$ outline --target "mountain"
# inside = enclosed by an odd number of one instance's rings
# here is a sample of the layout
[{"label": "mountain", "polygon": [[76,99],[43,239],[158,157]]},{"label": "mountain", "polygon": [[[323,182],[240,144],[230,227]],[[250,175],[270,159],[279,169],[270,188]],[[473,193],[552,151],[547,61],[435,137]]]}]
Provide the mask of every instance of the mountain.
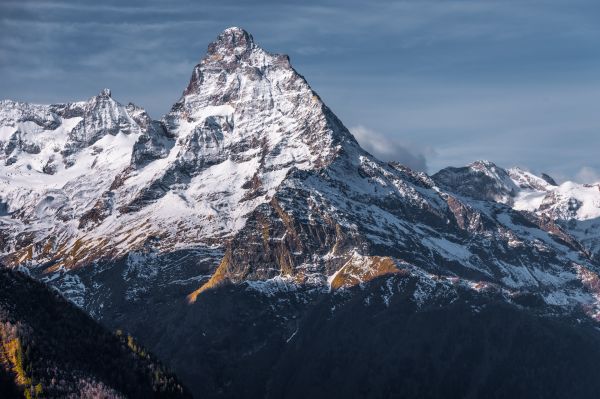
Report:
[{"label": "mountain", "polygon": [[2,397],[51,397],[178,398],[189,397],[188,393],[171,373],[129,336],[111,334],[80,310],[44,285],[23,274],[4,269],[0,271],[0,367],[0,392]]},{"label": "mountain", "polygon": [[477,199],[486,199],[510,205],[516,210],[530,212],[544,218],[550,219],[582,244],[591,257],[597,260],[600,252],[600,183],[590,184],[580,184],[568,181],[559,185],[547,173],[538,176],[519,168],[503,169],[488,161],[479,161],[462,168],[447,168],[440,171],[433,177],[439,185],[458,194]]},{"label": "mountain", "polygon": [[[570,396],[585,397],[594,387],[598,332],[594,327],[600,318],[599,263],[588,241],[551,209],[562,209],[563,196],[544,209],[525,209],[526,201],[562,190],[549,176],[538,177],[522,170],[505,170],[489,162],[477,162],[465,168],[448,168],[431,177],[398,164],[382,162],[366,152],[284,56],[266,53],[244,29],[228,28],[210,45],[180,98],[160,121],[152,120],[140,107],[116,103],[108,90],[85,102],[44,106],[5,101],[0,104],[0,157],[5,165],[0,171],[0,248],[3,266],[23,267],[110,328],[128,331],[173,368],[196,395],[209,397],[322,396],[345,383],[348,396],[434,397],[453,386],[457,396]],[[554,365],[534,374],[528,373],[541,363]],[[578,375],[586,386],[564,375]],[[380,384],[391,390],[370,391]]]}]

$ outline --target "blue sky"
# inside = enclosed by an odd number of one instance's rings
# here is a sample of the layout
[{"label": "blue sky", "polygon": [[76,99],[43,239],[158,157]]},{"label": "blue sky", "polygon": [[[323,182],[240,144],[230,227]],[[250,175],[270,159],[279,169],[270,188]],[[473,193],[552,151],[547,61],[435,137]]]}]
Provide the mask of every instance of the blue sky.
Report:
[{"label": "blue sky", "polygon": [[180,95],[208,44],[227,26],[241,26],[253,34],[257,42],[268,51],[289,54],[293,64],[366,147],[384,159],[399,159],[431,173],[447,165],[461,166],[477,159],[489,159],[503,166],[519,165],[535,172],[549,172],[559,180],[570,179],[586,182],[600,180],[600,3],[594,0],[496,1],[469,1],[433,0],[356,2],[351,0],[287,2],[279,1],[194,2],[178,1],[55,1],[1,0],[0,11],[0,97],[42,103],[71,101],[87,98],[110,86],[115,99],[143,106],[158,119]]}]

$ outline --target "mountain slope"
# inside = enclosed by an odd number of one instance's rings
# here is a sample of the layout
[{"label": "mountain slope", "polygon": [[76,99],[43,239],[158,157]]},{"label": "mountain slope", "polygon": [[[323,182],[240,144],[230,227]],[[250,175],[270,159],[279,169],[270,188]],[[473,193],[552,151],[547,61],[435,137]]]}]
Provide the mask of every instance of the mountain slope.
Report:
[{"label": "mountain slope", "polygon": [[[490,193],[490,200],[507,204],[520,211],[532,212],[544,218],[550,219],[571,235],[575,239],[583,245],[593,258],[597,259],[600,249],[600,184],[579,184],[568,181],[559,185],[548,175],[537,176],[519,168],[503,169],[487,161],[479,161],[463,168],[445,168],[432,177],[439,184],[449,190],[472,198],[481,199],[481,193]],[[489,188],[480,180],[481,170],[480,166],[485,164],[495,171],[495,176],[489,179]]]},{"label": "mountain slope", "polygon": [[79,397],[117,397],[140,398],[155,397],[176,398],[189,396],[173,374],[168,372],[153,356],[148,354],[129,337],[112,335],[82,312],[43,285],[22,274],[6,270],[0,270],[0,378],[0,391],[4,397],[65,397],[72,395]]},{"label": "mountain slope", "polygon": [[[561,313],[559,308],[547,305],[539,294],[510,295],[484,287],[475,290],[456,281],[415,276],[405,272],[382,276],[362,285],[329,293],[319,293],[285,287],[260,291],[251,284],[225,284],[203,292],[193,304],[176,308],[155,301],[151,306],[158,318],[165,320],[165,330],[153,328],[143,317],[128,321],[134,333],[144,337],[149,345],[158,349],[157,354],[176,369],[194,392],[203,397],[226,398],[245,397],[407,397],[538,397],[559,398],[565,396],[583,398],[593,397],[598,388],[599,334],[595,324],[581,312],[570,314]],[[117,317],[117,325],[125,320]]]},{"label": "mountain slope", "polygon": [[485,297],[459,290],[453,301],[440,300],[419,305],[410,295],[412,282],[410,278],[391,278],[381,284],[387,290],[390,286],[395,293],[387,302],[378,299],[381,287],[376,284],[354,293],[344,304],[332,296],[310,311],[301,322],[301,326],[284,348],[268,379],[268,397],[276,398],[329,397],[333,396],[375,398],[397,397],[408,398],[480,398],[539,397],[550,398],[573,397],[594,397],[599,387],[595,365],[600,355],[599,336],[592,325],[585,325],[559,318],[540,317],[532,308],[520,308],[508,305],[503,300],[492,295]]}]

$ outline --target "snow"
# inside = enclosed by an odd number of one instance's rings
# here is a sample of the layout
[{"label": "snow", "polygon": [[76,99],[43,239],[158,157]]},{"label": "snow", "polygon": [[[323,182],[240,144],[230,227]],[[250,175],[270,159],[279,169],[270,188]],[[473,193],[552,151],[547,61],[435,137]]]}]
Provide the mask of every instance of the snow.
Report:
[{"label": "snow", "polygon": [[517,167],[508,169],[507,171],[510,177],[519,188],[523,189],[530,190],[549,191],[553,186],[542,178],[530,172]]},{"label": "snow", "polygon": [[385,284],[381,288],[382,294],[382,298],[383,302],[386,307],[389,307],[391,298],[394,294],[393,285],[394,280],[391,277],[386,280]]},{"label": "snow", "polygon": [[300,330],[296,329],[288,339],[287,337],[286,343],[292,342],[291,341],[298,332]]},{"label": "snow", "polygon": [[199,120],[204,120],[211,116],[216,116],[231,117],[235,111],[233,107],[228,104],[223,105],[213,106],[208,106],[201,108],[199,108],[192,114],[194,119]]},{"label": "snow", "polygon": [[245,282],[248,290],[254,291],[268,297],[273,297],[279,293],[286,292],[293,292],[299,290],[297,285],[292,278],[288,278],[281,276],[277,276],[267,280],[262,281],[258,280],[252,281],[249,280]]},{"label": "snow", "polygon": [[15,126],[7,125],[2,125],[4,126],[0,126],[0,141],[6,141],[10,139],[10,138],[17,129]]},{"label": "snow", "polygon": [[554,218],[563,219],[575,219],[581,221],[600,218],[600,184],[581,184],[570,181],[566,181],[558,186],[551,185],[541,178],[529,172],[514,168],[510,171],[512,179],[522,187],[515,197],[513,207],[518,210],[522,210],[544,214],[548,214]]},{"label": "snow", "polygon": [[473,254],[463,245],[452,242],[444,238],[428,237],[421,240],[424,245],[445,257],[448,259],[460,260],[463,261],[468,261]]},{"label": "snow", "polygon": [[543,201],[547,194],[547,192],[543,191],[526,191],[524,190],[519,192],[514,201],[513,209],[533,212],[537,210],[541,205]]},{"label": "snow", "polygon": [[578,220],[586,220],[598,218],[600,217],[600,184],[589,185],[585,184],[579,184],[572,182],[565,182],[558,187],[554,192],[559,195],[560,198],[564,200],[574,199],[581,203],[580,207],[577,209],[576,218]]}]

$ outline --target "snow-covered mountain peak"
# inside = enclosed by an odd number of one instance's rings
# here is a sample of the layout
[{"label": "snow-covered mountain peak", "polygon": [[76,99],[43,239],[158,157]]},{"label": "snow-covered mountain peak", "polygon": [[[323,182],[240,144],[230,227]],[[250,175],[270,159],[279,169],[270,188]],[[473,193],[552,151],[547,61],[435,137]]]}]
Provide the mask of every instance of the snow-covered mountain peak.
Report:
[{"label": "snow-covered mountain peak", "polygon": [[545,174],[538,176],[528,171],[518,167],[514,167],[509,169],[508,168],[508,173],[511,178],[521,189],[534,190],[547,190],[557,185],[551,177]]},{"label": "snow-covered mountain peak", "polygon": [[[271,200],[282,183],[293,170],[311,170],[325,168],[342,154],[357,154],[358,145],[349,132],[322,102],[304,79],[290,65],[286,56],[273,55],[259,48],[248,33],[239,29],[227,29],[209,48],[207,56],[196,66],[188,90],[161,121],[152,121],[144,110],[131,104],[125,106],[115,101],[106,90],[84,102],[47,106],[43,109],[60,119],[69,117],[72,124],[63,132],[55,154],[43,150],[35,166],[28,170],[31,156],[18,165],[27,184],[43,169],[53,176],[37,186],[36,197],[32,199],[29,185],[24,186],[18,201],[11,199],[6,203],[11,212],[29,200],[28,215],[39,224],[34,240],[44,241],[48,234],[59,235],[66,251],[79,247],[83,242],[105,256],[119,256],[141,246],[152,237],[160,237],[161,250],[201,245],[230,236],[243,227],[248,215],[258,206]],[[47,222],[52,212],[68,203],[68,215],[61,209],[61,221],[69,221],[68,225],[56,224],[49,228]],[[6,178],[6,194],[15,197],[13,174]],[[45,196],[48,188],[57,191],[48,202]],[[71,261],[59,255],[65,266],[72,267]],[[35,253],[36,261],[48,255]],[[133,239],[132,231],[140,232]]]},{"label": "snow-covered mountain peak", "polygon": [[206,76],[212,73],[223,74],[242,74],[253,80],[258,80],[269,69],[285,70],[291,75],[297,75],[291,66],[287,55],[272,54],[264,50],[254,42],[253,36],[241,28],[233,27],[227,29],[216,38],[209,46],[206,54],[195,68],[188,86],[183,95],[198,94],[203,85]]},{"label": "snow-covered mountain peak", "polygon": [[[188,89],[162,121],[153,121],[144,110],[132,104],[122,105],[113,99],[108,88],[86,101],[40,106],[3,101],[0,110],[0,157],[8,166],[0,177],[0,202],[7,213],[20,215],[12,229],[16,232],[31,231],[26,245],[12,239],[0,250],[14,254],[14,259],[41,262],[60,260],[56,267],[88,262],[86,257],[70,257],[65,254],[83,247],[90,249],[89,258],[119,256],[143,245],[151,237],[160,237],[161,250],[207,244],[231,235],[243,227],[249,212],[272,199],[282,183],[293,170],[324,169],[343,153],[357,155],[358,145],[348,131],[290,64],[287,56],[271,54],[259,47],[248,33],[238,28],[229,28],[209,46],[208,53],[195,68]],[[57,236],[53,251],[30,251],[30,244],[46,241]]]},{"label": "snow-covered mountain peak", "polygon": [[446,189],[455,193],[480,200],[490,200],[508,205],[519,211],[531,212],[559,223],[562,227],[581,242],[591,253],[600,258],[600,236],[597,232],[600,227],[600,184],[581,184],[569,181],[558,185],[554,179],[547,174],[543,174],[539,176],[521,168],[515,167],[506,170],[489,162],[479,161],[462,168],[445,168],[433,176],[437,184]]},{"label": "snow-covered mountain peak", "polygon": [[[84,101],[61,104],[38,105],[8,101],[0,102],[0,159],[4,165],[0,174],[0,193],[9,211],[19,209],[22,215],[28,218],[48,217],[47,210],[59,208],[65,204],[69,195],[75,195],[81,202],[71,201],[63,220],[73,217],[80,211],[76,209],[80,204],[85,206],[110,185],[115,175],[129,164],[134,143],[147,126],[149,118],[142,109],[133,105],[124,106],[111,98],[109,90],[105,89],[98,95]],[[41,205],[37,201],[48,201],[44,199],[47,191],[53,191],[51,206]]]},{"label": "snow-covered mountain peak", "polygon": [[111,90],[109,88],[105,88],[100,92],[99,96],[106,97],[111,97]]},{"label": "snow-covered mountain peak", "polygon": [[481,160],[477,160],[468,165],[468,167],[473,168],[471,169],[482,171],[493,170],[497,168],[496,164],[488,160],[483,159]]},{"label": "snow-covered mountain peak", "polygon": [[[108,89],[103,89],[100,94],[85,101],[60,104],[40,105],[16,102],[7,100],[0,103],[0,147],[3,151],[2,158],[7,166],[15,164],[15,168],[23,167],[29,170],[43,170],[34,166],[39,163],[51,165],[44,169],[44,173],[53,174],[59,165],[72,166],[79,151],[93,145],[105,135],[140,133],[146,127],[150,120],[144,110],[132,104],[125,106],[112,99]],[[18,160],[25,162],[22,166]]]},{"label": "snow-covered mountain peak", "polygon": [[251,50],[255,45],[253,37],[248,32],[241,28],[237,27],[231,27],[224,30],[215,41],[210,44],[208,48],[208,55],[211,56],[216,54],[225,55],[240,55],[247,51]]},{"label": "snow-covered mountain peak", "polygon": [[487,160],[480,160],[472,163],[465,167],[449,167],[441,170],[432,176],[438,185],[444,188],[465,196],[481,200],[490,200],[502,203],[510,203],[518,188],[506,170]]},{"label": "snow-covered mountain peak", "polygon": [[209,47],[206,55],[194,69],[190,82],[182,97],[163,119],[168,134],[178,138],[178,144],[184,146],[187,154],[205,164],[208,159],[211,164],[223,162],[226,158],[234,158],[236,162],[258,157],[261,165],[273,169],[288,168],[292,166],[302,169],[322,166],[329,163],[341,149],[341,142],[356,142],[347,130],[323,103],[304,78],[293,69],[286,55],[271,54],[258,46],[250,34],[239,28],[228,28]]},{"label": "snow-covered mountain peak", "polygon": [[62,152],[68,167],[73,162],[72,155],[82,149],[92,145],[107,135],[115,136],[120,133],[125,135],[134,134],[141,134],[149,120],[147,116],[143,117],[140,113],[139,108],[133,105],[126,106],[114,100],[109,89],[103,89],[100,94],[83,103],[73,103],[64,105],[53,106],[52,110],[57,113],[71,117],[77,117],[82,118],[68,134],[68,139]]}]

